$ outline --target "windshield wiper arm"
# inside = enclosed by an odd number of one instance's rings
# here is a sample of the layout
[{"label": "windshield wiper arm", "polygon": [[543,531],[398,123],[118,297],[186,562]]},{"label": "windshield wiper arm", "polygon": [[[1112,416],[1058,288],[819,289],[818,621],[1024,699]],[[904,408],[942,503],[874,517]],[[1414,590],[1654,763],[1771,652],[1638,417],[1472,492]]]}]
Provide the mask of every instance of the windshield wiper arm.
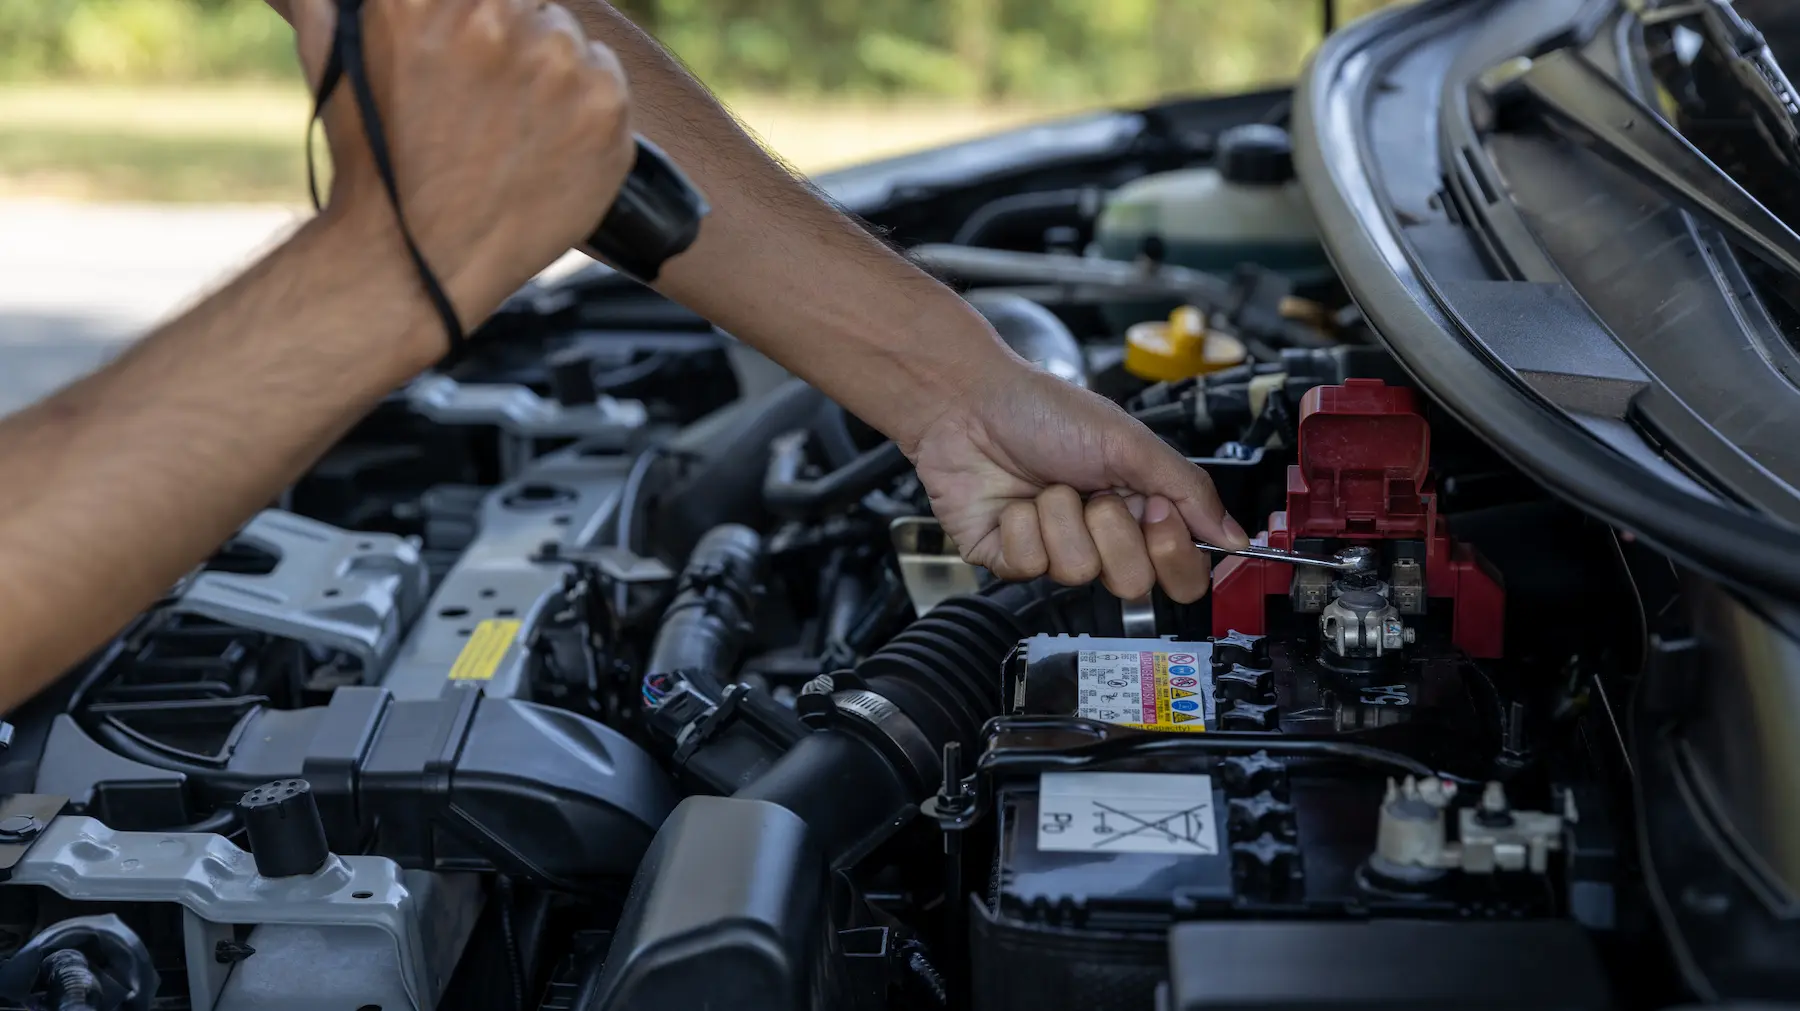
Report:
[{"label": "windshield wiper arm", "polygon": [[1551,129],[1603,157],[1723,231],[1732,240],[1783,274],[1800,279],[1800,237],[1675,129],[1659,113],[1573,51],[1565,49],[1501,66],[1486,79],[1490,99],[1498,106],[1519,102],[1542,114],[1542,121]]},{"label": "windshield wiper arm", "polygon": [[1792,168],[1800,171],[1800,96],[1768,46],[1765,37],[1726,0],[1629,0],[1628,4],[1646,28],[1669,30],[1677,25],[1692,30],[1709,53],[1724,66],[1738,86],[1739,95],[1748,101],[1750,112],[1784,161]]}]

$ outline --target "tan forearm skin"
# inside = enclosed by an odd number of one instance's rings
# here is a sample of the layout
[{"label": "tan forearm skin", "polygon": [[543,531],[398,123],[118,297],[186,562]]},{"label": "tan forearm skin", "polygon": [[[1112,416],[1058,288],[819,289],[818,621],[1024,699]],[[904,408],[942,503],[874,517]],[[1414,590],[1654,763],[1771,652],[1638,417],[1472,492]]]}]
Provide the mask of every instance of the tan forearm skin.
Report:
[{"label": "tan forearm skin", "polygon": [[[779,361],[910,450],[921,432],[949,407],[1022,366],[968,303],[878,241],[769,156],[665,49],[604,0],[561,0],[590,34],[614,50],[631,80],[633,127],[668,152],[706,195],[713,208],[694,247],[665,267],[655,288]],[[286,18],[287,0],[267,0]]]},{"label": "tan forearm skin", "polygon": [[7,711],[41,688],[148,605],[274,497],[378,400],[441,355],[442,337],[426,315],[413,278],[384,238],[360,235],[328,216],[312,220],[288,243],[215,296],[139,343],[108,368],[0,423],[0,711]]},{"label": "tan forearm skin", "polygon": [[954,293],[900,257],[765,154],[696,80],[656,42],[603,0],[562,0],[593,37],[615,50],[632,83],[634,128],[667,151],[708,197],[713,209],[694,247],[664,268],[657,289],[781,362],[909,449],[920,431],[967,392],[1019,366],[981,317]]}]

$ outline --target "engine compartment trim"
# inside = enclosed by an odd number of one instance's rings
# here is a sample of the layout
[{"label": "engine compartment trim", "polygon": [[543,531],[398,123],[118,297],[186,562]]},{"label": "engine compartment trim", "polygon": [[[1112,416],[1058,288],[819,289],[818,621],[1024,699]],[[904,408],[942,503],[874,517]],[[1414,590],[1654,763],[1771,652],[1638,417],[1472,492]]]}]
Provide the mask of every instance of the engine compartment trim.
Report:
[{"label": "engine compartment trim", "polygon": [[280,510],[265,510],[246,524],[233,540],[268,551],[278,557],[273,570],[265,574],[207,571],[199,573],[180,593],[170,610],[345,651],[360,660],[364,679],[378,675],[394,655],[402,635],[424,604],[429,576],[416,547],[399,536],[348,531]]},{"label": "engine compartment trim", "polygon": [[442,912],[425,910],[396,863],[383,857],[333,856],[319,872],[307,876],[273,879],[258,875],[253,857],[221,836],[201,833],[118,832],[91,818],[66,816],[54,820],[13,870],[10,885],[39,885],[73,900],[112,902],[175,902],[208,923],[305,925],[335,928],[374,928],[392,940],[408,998],[415,1008],[433,1008],[448,979],[448,967],[433,966],[425,939],[427,919]]},{"label": "engine compartment trim", "polygon": [[555,560],[534,561],[549,544],[558,552],[593,546],[618,514],[635,457],[608,453],[593,455],[580,444],[536,459],[512,480],[486,493],[480,506],[475,537],[438,585],[426,610],[401,643],[379,682],[401,699],[435,699],[455,686],[447,676],[481,620],[502,619],[522,622],[515,643],[480,683],[489,697],[528,697],[525,674],[530,652],[526,646],[569,581],[569,566]]}]

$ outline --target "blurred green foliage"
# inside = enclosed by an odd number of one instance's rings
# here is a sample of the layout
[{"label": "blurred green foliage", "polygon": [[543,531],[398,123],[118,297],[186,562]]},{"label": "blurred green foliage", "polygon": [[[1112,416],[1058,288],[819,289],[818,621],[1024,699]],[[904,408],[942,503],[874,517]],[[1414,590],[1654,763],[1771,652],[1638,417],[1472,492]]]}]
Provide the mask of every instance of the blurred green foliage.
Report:
[{"label": "blurred green foliage", "polygon": [[[618,5],[667,44],[716,90],[794,95],[914,95],[971,100],[1023,100],[1058,104],[1127,101],[1175,91],[1214,91],[1291,78],[1319,38],[1322,0],[618,0]],[[284,77],[295,73],[291,39],[285,25],[259,0],[0,0],[0,79],[57,78],[132,82]],[[1391,0],[1337,0],[1346,18],[1383,5]]]},{"label": "blurred green foliage", "polygon": [[296,73],[291,31],[261,0],[0,0],[0,78],[15,80],[50,77],[110,81],[189,81],[206,79],[283,77]]}]

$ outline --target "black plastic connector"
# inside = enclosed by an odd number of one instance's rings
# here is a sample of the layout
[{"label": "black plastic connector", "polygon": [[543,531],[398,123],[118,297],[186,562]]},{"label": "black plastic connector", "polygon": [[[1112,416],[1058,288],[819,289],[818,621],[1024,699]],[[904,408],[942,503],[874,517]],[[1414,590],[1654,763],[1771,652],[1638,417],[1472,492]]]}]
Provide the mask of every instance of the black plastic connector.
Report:
[{"label": "black plastic connector", "polygon": [[309,783],[303,779],[287,779],[269,783],[245,793],[238,803],[259,875],[270,878],[309,875],[324,867],[330,856],[322,819]]},{"label": "black plastic connector", "polygon": [[808,733],[794,711],[750,686],[739,684],[728,685],[716,705],[681,683],[646,715],[646,725],[652,736],[672,750],[670,761],[685,786],[707,793],[731,794],[756,780]]}]

